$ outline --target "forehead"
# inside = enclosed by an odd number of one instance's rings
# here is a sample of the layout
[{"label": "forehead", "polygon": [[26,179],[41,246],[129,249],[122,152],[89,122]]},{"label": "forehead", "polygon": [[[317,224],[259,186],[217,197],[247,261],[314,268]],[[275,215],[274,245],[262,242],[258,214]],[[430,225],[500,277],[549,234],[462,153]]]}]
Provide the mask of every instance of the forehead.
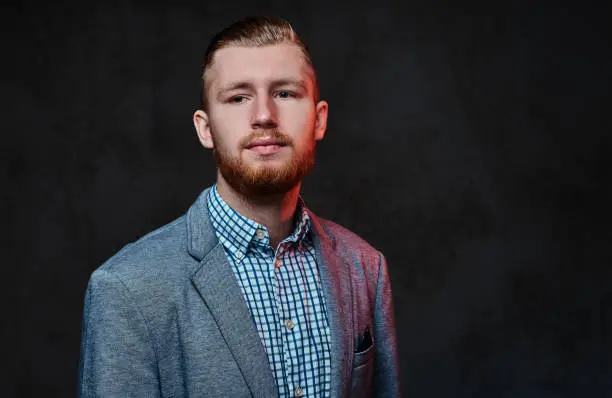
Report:
[{"label": "forehead", "polygon": [[212,65],[207,76],[212,91],[223,85],[237,81],[265,82],[280,79],[302,79],[310,82],[310,67],[305,60],[302,51],[297,45],[290,43],[282,43],[261,47],[228,46],[220,49],[215,53]]}]

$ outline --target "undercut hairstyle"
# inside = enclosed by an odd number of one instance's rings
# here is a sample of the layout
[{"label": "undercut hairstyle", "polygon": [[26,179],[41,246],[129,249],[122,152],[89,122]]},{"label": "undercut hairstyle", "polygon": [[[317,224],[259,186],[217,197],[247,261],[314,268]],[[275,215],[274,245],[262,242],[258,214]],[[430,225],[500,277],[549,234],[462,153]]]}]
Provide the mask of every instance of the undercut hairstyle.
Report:
[{"label": "undercut hairstyle", "polygon": [[202,110],[207,111],[208,107],[207,93],[209,84],[205,78],[213,63],[215,53],[220,49],[231,46],[256,47],[262,47],[286,42],[294,44],[301,50],[304,60],[312,72],[313,91],[315,104],[319,101],[319,92],[316,74],[312,60],[312,56],[305,43],[301,40],[288,21],[277,16],[251,16],[235,22],[215,35],[207,48],[202,65],[200,104]]}]

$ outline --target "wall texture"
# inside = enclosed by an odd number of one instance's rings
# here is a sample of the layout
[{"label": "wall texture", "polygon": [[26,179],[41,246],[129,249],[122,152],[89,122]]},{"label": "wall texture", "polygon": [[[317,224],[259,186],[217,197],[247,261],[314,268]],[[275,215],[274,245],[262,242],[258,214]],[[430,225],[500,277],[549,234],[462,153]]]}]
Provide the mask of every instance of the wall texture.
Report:
[{"label": "wall texture", "polygon": [[26,3],[2,9],[2,162],[5,257],[1,268],[5,372],[1,382],[9,396],[72,396],[75,391],[82,299],[89,274],[122,246],[183,213],[201,190],[215,182],[213,156],[199,145],[190,117],[198,104],[200,59],[213,32],[250,13],[272,12],[288,18],[310,46],[319,75],[322,97],[331,104],[327,137],[318,145],[316,170],[304,181],[303,196],[311,209],[356,231],[387,255],[394,292],[402,372],[407,397],[572,397],[605,396],[612,392],[612,284],[610,216],[610,41],[604,9],[491,2],[486,7],[422,1],[334,6],[329,2],[190,2],[144,3],[130,1],[113,4]]}]

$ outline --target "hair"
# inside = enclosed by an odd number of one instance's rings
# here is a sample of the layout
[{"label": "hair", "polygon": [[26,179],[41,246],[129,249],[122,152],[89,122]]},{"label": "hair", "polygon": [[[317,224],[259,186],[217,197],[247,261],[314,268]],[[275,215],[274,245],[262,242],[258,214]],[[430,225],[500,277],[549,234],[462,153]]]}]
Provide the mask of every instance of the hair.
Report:
[{"label": "hair", "polygon": [[220,49],[231,46],[256,47],[262,47],[287,42],[292,43],[299,47],[303,55],[304,61],[309,65],[312,70],[312,75],[315,103],[319,101],[319,92],[316,75],[311,54],[306,45],[299,37],[288,21],[277,16],[250,16],[232,23],[232,24],[219,32],[213,37],[205,53],[202,65],[200,105],[202,109],[206,111],[208,106],[207,95],[207,88],[206,75],[213,63],[215,53]]}]

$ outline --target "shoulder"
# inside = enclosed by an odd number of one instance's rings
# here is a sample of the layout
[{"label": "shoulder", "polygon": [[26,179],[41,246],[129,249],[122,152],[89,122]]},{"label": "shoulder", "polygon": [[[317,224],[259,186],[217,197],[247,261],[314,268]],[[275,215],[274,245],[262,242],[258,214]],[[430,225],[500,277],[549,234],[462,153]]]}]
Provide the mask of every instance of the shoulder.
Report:
[{"label": "shoulder", "polygon": [[368,266],[370,268],[375,266],[376,270],[384,258],[381,252],[367,241],[356,233],[337,223],[327,219],[318,216],[314,216],[322,228],[330,237],[333,240],[336,247],[336,251],[345,256],[351,257],[357,261]]},{"label": "shoulder", "polygon": [[136,241],[128,244],[109,259],[93,272],[90,283],[95,284],[96,280],[102,279],[108,281],[113,280],[122,285],[133,294],[158,291],[163,288],[179,282],[190,275],[190,268],[198,262],[188,254],[186,247],[187,236],[185,216],[181,217],[147,234]]},{"label": "shoulder", "polygon": [[319,216],[314,216],[314,217],[324,230],[335,242],[339,247],[353,251],[358,251],[370,254],[377,255],[381,253],[367,241],[356,233],[337,223]]}]

